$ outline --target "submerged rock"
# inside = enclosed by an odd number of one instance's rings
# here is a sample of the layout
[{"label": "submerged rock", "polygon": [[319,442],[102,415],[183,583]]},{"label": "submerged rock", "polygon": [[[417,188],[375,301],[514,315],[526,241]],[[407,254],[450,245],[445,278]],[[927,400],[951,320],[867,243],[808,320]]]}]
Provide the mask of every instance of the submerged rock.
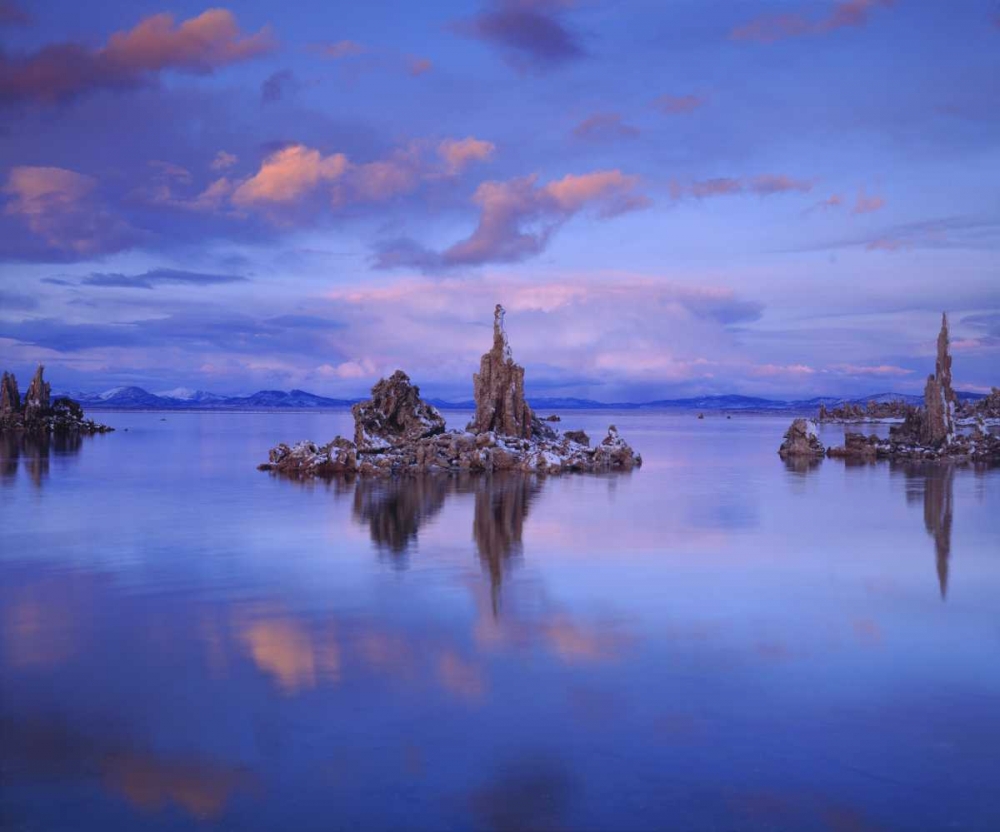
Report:
[{"label": "submerged rock", "polygon": [[817,426],[815,422],[802,418],[797,418],[792,423],[784,435],[782,444],[779,448],[778,453],[781,458],[822,458],[825,452],[824,447],[819,439]]},{"label": "submerged rock", "polygon": [[642,464],[641,456],[622,439],[613,425],[597,447],[590,447],[590,438],[582,431],[559,432],[533,414],[523,398],[523,368],[513,363],[503,324],[503,308],[498,305],[494,314],[494,348],[482,358],[480,373],[475,376],[477,415],[465,431],[445,431],[445,422],[436,409],[419,398],[419,390],[401,370],[378,382],[372,389],[372,400],[354,405],[355,441],[338,436],[325,446],[305,441],[293,446],[281,444],[270,451],[268,461],[258,468],[297,477],[350,475],[379,476],[433,472],[478,472],[511,471],[547,473],[629,470]]},{"label": "submerged rock", "polygon": [[0,431],[20,431],[36,433],[71,433],[88,434],[108,432],[114,429],[85,418],[81,406],[73,400],[61,397],[52,401],[50,384],[44,380],[44,367],[40,364],[22,401],[20,397],[16,380],[12,373],[4,372],[0,384]]},{"label": "submerged rock", "polygon": [[360,452],[379,452],[404,442],[410,442],[442,432],[445,428],[445,420],[435,408],[420,398],[419,388],[411,383],[409,377],[400,369],[387,379],[380,380],[372,389],[372,398],[368,401],[357,403],[351,408],[355,419],[355,445]]}]

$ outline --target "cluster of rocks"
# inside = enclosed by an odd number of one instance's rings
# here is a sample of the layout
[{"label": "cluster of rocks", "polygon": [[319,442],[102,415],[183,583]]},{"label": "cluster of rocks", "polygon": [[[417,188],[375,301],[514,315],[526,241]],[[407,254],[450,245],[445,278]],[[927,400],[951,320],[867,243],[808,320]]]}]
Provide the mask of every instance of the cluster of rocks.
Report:
[{"label": "cluster of rocks", "polygon": [[510,471],[546,473],[628,470],[641,465],[641,457],[619,435],[614,425],[594,447],[584,431],[558,432],[532,412],[523,396],[524,369],[513,361],[504,326],[504,309],[498,305],[495,311],[493,348],[482,357],[479,373],[474,374],[475,415],[465,430],[445,430],[445,421],[438,411],[420,398],[419,390],[401,370],[372,387],[372,399],[354,405],[355,433],[353,441],[339,436],[323,446],[308,441],[291,446],[282,443],[270,451],[268,460],[259,469],[295,476],[328,476],[347,475],[382,476],[431,472],[479,472]]},{"label": "cluster of rocks", "polygon": [[938,336],[935,372],[928,377],[925,387],[923,408],[910,407],[905,410],[902,424],[890,426],[888,438],[846,431],[844,445],[825,449],[819,439],[815,423],[802,419],[795,419],[778,451],[782,458],[813,458],[825,456],[853,461],[866,462],[880,459],[899,460],[945,460],[987,462],[1000,462],[1000,437],[983,430],[980,424],[974,423],[968,433],[957,432],[956,398],[952,385],[952,358],[949,351],[949,337],[947,316],[943,314],[941,329]]},{"label": "cluster of rocks", "polygon": [[956,415],[960,420],[985,421],[995,422],[1000,421],[1000,388],[993,387],[990,393],[978,401],[961,402],[957,405]]},{"label": "cluster of rocks", "polygon": [[52,400],[50,384],[43,379],[44,367],[40,364],[22,400],[14,373],[4,372],[0,381],[0,431],[23,431],[35,433],[67,433],[90,434],[108,432],[114,429],[85,418],[79,402],[61,396]]},{"label": "cluster of rocks", "polygon": [[820,404],[818,416],[818,422],[836,422],[840,423],[865,422],[893,419],[905,419],[910,412],[915,410],[914,406],[899,400],[883,402],[869,401],[864,407],[857,403],[847,403],[830,408]]}]

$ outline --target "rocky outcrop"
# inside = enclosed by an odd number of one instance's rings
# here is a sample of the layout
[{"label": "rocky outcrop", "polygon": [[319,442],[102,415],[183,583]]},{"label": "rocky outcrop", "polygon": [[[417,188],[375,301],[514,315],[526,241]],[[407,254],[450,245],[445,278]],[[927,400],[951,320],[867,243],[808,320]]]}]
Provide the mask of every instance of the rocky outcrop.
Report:
[{"label": "rocky outcrop", "polygon": [[44,378],[44,368],[40,364],[25,395],[21,400],[14,374],[5,372],[0,381],[0,432],[24,431],[36,433],[73,433],[88,434],[108,432],[114,429],[85,418],[80,404],[67,398],[51,399],[51,388]]},{"label": "rocky outcrop", "polygon": [[824,446],[819,439],[817,426],[813,421],[802,418],[797,418],[792,423],[784,435],[782,444],[777,452],[782,459],[801,458],[822,458],[825,452]]},{"label": "rocky outcrop", "polygon": [[438,411],[420,398],[419,388],[411,383],[409,377],[400,369],[387,379],[380,380],[372,389],[372,399],[354,405],[351,410],[355,420],[355,446],[360,453],[383,451],[405,442],[412,442],[444,431],[446,423]]},{"label": "rocky outcrop", "polygon": [[524,369],[513,361],[512,355],[504,325],[505,311],[502,305],[497,304],[494,311],[493,344],[492,349],[481,357],[480,372],[473,375],[474,397],[476,405],[475,417],[467,429],[475,433],[493,432],[501,435],[529,439],[532,435],[533,422],[540,425],[540,420],[533,420],[533,414],[524,397]]},{"label": "rocky outcrop", "polygon": [[949,352],[949,337],[947,315],[943,313],[941,329],[938,336],[935,373],[928,377],[925,388],[925,416],[921,438],[924,443],[931,445],[939,445],[949,442],[954,435],[955,397],[951,382],[952,378],[951,373],[952,359]]},{"label": "rocky outcrop", "polygon": [[19,392],[17,382],[14,375],[5,371],[0,382],[0,418],[21,412],[21,406]]},{"label": "rocky outcrop", "polygon": [[846,433],[844,446],[829,448],[827,456],[860,462],[868,462],[880,459],[899,460],[938,460],[988,462],[1000,462],[1000,437],[984,431],[978,423],[974,423],[971,432],[958,433],[957,401],[952,385],[952,359],[949,349],[949,332],[947,315],[943,313],[941,327],[937,340],[935,371],[926,381],[924,408],[909,407],[905,409],[902,424],[890,426],[888,438],[882,438],[876,435],[865,436],[858,433]]},{"label": "rocky outcrop", "polygon": [[642,460],[612,425],[598,446],[590,447],[590,438],[580,430],[561,434],[532,414],[523,397],[523,369],[513,363],[503,324],[503,308],[498,305],[495,312],[493,349],[483,357],[480,372],[475,377],[476,417],[465,431],[445,431],[445,421],[435,409],[420,399],[418,389],[401,370],[372,387],[372,399],[354,406],[355,430],[354,442],[339,436],[325,446],[305,441],[293,446],[282,444],[270,450],[268,462],[257,467],[296,477],[353,475],[388,476],[404,474],[512,471],[540,473],[587,472],[630,470],[641,465]]},{"label": "rocky outcrop", "polygon": [[894,420],[905,419],[908,414],[915,409],[912,405],[900,400],[884,402],[868,401],[864,407],[857,403],[847,403],[830,408],[820,404],[818,422],[859,423],[884,420]]}]

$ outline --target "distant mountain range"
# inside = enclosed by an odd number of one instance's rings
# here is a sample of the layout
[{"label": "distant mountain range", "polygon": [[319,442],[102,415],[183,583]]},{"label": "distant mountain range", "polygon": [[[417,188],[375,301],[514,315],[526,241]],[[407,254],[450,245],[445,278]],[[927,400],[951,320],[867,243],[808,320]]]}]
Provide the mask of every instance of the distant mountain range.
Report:
[{"label": "distant mountain range", "polygon": [[[203,391],[180,388],[153,394],[138,386],[116,387],[102,393],[77,392],[60,394],[76,400],[89,409],[99,410],[285,410],[333,409],[347,407],[362,399],[338,399],[325,397],[298,390],[285,391],[263,390],[248,396],[223,396]],[[722,395],[660,400],[640,403],[621,402],[608,403],[576,398],[528,398],[530,406],[541,415],[562,410],[629,409],[659,409],[760,412],[765,411],[814,411],[822,404],[829,407],[846,404],[865,404],[870,401],[880,402],[901,401],[913,404],[922,404],[923,396],[889,393],[856,398],[821,397],[789,401],[737,395]],[[449,402],[430,398],[430,403],[442,410],[474,410],[474,401]],[[957,392],[958,399],[971,401],[983,398],[980,393]]]}]

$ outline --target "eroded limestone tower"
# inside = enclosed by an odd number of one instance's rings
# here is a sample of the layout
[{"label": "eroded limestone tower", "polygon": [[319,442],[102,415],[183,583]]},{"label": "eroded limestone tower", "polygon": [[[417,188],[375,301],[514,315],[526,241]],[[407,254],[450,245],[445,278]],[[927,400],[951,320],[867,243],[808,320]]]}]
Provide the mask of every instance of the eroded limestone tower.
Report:
[{"label": "eroded limestone tower", "polygon": [[491,350],[482,356],[479,373],[473,375],[476,414],[468,429],[477,433],[492,431],[498,434],[523,438],[531,438],[533,429],[531,411],[524,397],[524,368],[514,362],[504,326],[505,309],[498,303],[495,308],[493,345]]},{"label": "eroded limestone tower", "polygon": [[951,370],[952,360],[949,351],[949,336],[947,315],[943,313],[941,329],[937,341],[937,353],[935,373],[929,376],[925,388],[925,414],[922,441],[928,444],[937,445],[948,442],[954,433],[954,419],[956,398],[952,386]]}]

